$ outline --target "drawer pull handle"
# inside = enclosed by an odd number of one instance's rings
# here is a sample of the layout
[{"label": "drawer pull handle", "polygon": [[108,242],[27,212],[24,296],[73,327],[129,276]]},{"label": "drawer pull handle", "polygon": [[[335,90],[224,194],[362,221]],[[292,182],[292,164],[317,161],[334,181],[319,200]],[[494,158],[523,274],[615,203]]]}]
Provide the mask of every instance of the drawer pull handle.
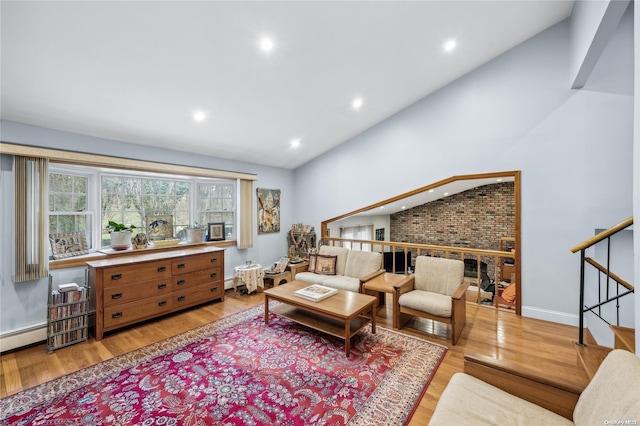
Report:
[{"label": "drawer pull handle", "polygon": [[166,288],[167,284],[166,286],[166,283],[162,283],[157,285],[158,289],[162,289]]},{"label": "drawer pull handle", "polygon": [[158,304],[158,306],[165,306],[167,303],[167,301],[165,300],[161,301]]},{"label": "drawer pull handle", "polygon": [[217,292],[217,287],[214,287],[210,288],[210,291],[213,292]]},{"label": "drawer pull handle", "polygon": [[178,280],[177,283],[177,285],[181,285],[185,284],[185,280]]},{"label": "drawer pull handle", "polygon": [[117,312],[112,314],[112,319],[119,318],[120,318],[124,315],[123,314],[122,312]]},{"label": "drawer pull handle", "polygon": [[176,299],[179,301],[184,301],[186,297],[183,295],[180,296]]},{"label": "drawer pull handle", "polygon": [[211,258],[211,263],[213,263],[217,262],[218,259],[216,258]]},{"label": "drawer pull handle", "polygon": [[210,276],[211,277],[213,278],[217,276],[217,273],[215,272],[213,273],[211,273]]},{"label": "drawer pull handle", "polygon": [[111,274],[111,279],[114,280],[118,280],[122,278],[122,274],[113,274],[112,276]]},{"label": "drawer pull handle", "polygon": [[181,263],[176,266],[180,269],[185,268],[186,265],[183,263]]},{"label": "drawer pull handle", "polygon": [[166,266],[160,266],[162,267],[158,267],[157,270],[159,272],[165,272],[166,270]]},{"label": "drawer pull handle", "polygon": [[122,297],[122,293],[115,293],[113,294],[112,294],[111,298],[114,299],[118,299]]}]

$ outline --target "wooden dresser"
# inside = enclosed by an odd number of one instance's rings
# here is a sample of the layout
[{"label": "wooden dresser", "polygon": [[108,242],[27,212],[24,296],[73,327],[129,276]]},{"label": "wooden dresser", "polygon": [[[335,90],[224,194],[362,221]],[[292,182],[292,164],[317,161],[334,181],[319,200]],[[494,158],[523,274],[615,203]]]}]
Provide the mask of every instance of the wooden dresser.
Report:
[{"label": "wooden dresser", "polygon": [[217,299],[224,300],[224,250],[216,247],[199,246],[175,250],[133,255],[120,255],[102,260],[87,262],[91,288],[96,291],[96,340],[101,340],[106,332],[158,316]]}]

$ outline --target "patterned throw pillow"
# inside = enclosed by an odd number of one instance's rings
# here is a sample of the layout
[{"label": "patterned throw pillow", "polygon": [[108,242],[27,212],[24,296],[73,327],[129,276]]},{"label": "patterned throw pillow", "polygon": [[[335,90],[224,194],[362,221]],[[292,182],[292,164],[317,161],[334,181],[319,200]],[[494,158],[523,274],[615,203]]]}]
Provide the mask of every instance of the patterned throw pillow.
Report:
[{"label": "patterned throw pillow", "polygon": [[324,255],[318,254],[316,257],[315,273],[322,275],[336,275],[336,271],[337,255]]},{"label": "patterned throw pillow", "polygon": [[316,267],[316,259],[317,255],[315,254],[309,254],[309,263],[307,271],[310,272],[314,272]]}]

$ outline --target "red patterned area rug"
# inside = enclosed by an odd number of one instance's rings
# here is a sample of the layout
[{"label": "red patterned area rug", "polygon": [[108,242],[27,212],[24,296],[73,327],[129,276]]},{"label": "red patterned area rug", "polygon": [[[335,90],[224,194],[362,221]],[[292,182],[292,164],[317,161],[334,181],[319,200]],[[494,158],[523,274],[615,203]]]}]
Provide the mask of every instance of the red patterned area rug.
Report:
[{"label": "red patterned area rug", "polygon": [[258,306],[188,332],[115,358],[0,400],[0,413],[3,425],[335,425],[402,425],[407,423],[446,353],[448,348],[379,327],[374,335],[367,328],[352,338],[351,354],[346,358],[342,341],[274,316],[268,325],[264,325],[263,306]]}]

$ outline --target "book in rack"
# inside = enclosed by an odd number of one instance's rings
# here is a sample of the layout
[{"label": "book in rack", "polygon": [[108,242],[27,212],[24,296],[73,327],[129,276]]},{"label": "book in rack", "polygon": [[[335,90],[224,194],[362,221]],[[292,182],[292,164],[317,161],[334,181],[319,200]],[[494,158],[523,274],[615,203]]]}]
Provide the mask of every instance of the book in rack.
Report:
[{"label": "book in rack", "polygon": [[316,302],[323,300],[337,293],[336,289],[316,284],[294,291],[294,295],[311,301]]},{"label": "book in rack", "polygon": [[47,315],[47,350],[51,352],[56,349],[73,344],[88,340],[88,309],[89,291],[88,287],[78,285],[74,283],[62,284],[58,285],[57,288],[53,288],[52,277],[49,275],[49,289]]}]

